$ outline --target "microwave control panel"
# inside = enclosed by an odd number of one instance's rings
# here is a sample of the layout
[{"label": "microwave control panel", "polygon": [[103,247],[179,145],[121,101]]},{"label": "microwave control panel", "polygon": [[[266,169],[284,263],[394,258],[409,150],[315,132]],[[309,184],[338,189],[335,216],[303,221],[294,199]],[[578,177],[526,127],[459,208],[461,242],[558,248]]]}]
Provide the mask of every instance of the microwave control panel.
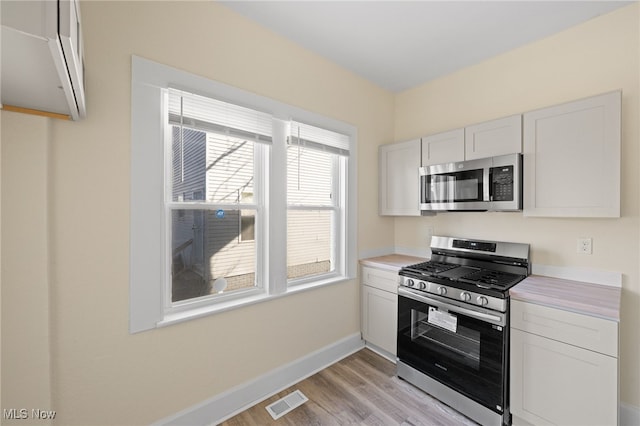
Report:
[{"label": "microwave control panel", "polygon": [[500,167],[495,167],[491,168],[491,185],[492,201],[514,201],[514,166],[502,166]]}]

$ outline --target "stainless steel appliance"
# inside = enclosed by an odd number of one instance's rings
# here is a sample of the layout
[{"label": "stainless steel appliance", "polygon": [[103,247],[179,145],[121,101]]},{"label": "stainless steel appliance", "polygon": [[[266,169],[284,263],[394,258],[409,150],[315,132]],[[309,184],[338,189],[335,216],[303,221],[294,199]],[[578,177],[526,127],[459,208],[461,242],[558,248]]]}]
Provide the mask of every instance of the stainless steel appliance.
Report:
[{"label": "stainless steel appliance", "polygon": [[404,267],[399,271],[398,310],[397,375],[483,425],[508,425],[511,421],[509,409],[509,301],[508,290],[530,274],[529,245],[525,244],[433,236],[431,243],[432,256],[430,261]]},{"label": "stainless steel appliance", "polygon": [[420,208],[424,211],[517,211],[522,210],[522,154],[511,154],[502,156],[436,165],[420,168]]}]

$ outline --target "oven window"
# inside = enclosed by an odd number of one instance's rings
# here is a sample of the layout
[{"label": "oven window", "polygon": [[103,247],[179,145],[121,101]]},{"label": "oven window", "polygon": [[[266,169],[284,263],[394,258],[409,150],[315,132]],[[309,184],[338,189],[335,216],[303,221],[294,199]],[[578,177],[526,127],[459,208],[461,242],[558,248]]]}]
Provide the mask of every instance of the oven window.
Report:
[{"label": "oven window", "polygon": [[404,363],[493,410],[500,413],[505,405],[505,398],[508,363],[506,348],[508,344],[508,328],[486,322],[458,312],[453,309],[444,309],[434,305],[398,295],[398,319],[397,350],[398,358]]},{"label": "oven window", "polygon": [[472,368],[477,371],[480,367],[480,341],[481,335],[479,331],[468,328],[463,325],[457,326],[457,318],[455,315],[441,312],[434,308],[430,307],[428,312],[426,313],[413,309],[411,311],[411,340],[416,344],[430,347],[450,355],[454,353],[460,363]]}]

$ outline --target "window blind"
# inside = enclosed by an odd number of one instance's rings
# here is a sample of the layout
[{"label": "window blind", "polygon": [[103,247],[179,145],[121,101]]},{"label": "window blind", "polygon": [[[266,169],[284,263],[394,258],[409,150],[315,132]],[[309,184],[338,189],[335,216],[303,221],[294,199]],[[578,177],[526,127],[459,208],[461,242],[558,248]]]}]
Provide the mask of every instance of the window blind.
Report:
[{"label": "window blind", "polygon": [[226,135],[262,143],[272,143],[272,116],[266,113],[214,99],[175,89],[168,89],[168,104],[169,124],[188,127],[194,129]]},{"label": "window blind", "polygon": [[289,146],[287,150],[287,199],[289,205],[299,205],[330,206],[334,204],[334,200],[332,199],[334,176],[333,162],[335,157],[325,152],[309,149],[305,147]]},{"label": "window blind", "polygon": [[303,123],[292,121],[289,140],[289,144],[327,152],[344,156],[349,156],[349,147],[350,141],[347,135],[342,134]]}]

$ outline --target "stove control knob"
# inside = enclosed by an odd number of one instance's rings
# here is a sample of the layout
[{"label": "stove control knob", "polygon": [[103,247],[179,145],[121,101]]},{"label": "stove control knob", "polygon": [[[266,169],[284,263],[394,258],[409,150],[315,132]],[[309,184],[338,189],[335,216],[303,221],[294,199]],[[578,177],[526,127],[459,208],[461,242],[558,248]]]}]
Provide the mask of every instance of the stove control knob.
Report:
[{"label": "stove control knob", "polygon": [[478,296],[477,299],[477,304],[484,306],[488,304],[488,299],[486,297],[482,296]]},{"label": "stove control knob", "polygon": [[447,294],[447,289],[444,287],[439,287],[438,286],[437,291],[438,294],[443,296]]},{"label": "stove control knob", "polygon": [[425,290],[426,288],[426,283],[421,281],[420,283],[419,281],[419,289],[421,290]]},{"label": "stove control knob", "polygon": [[408,279],[406,282],[407,286],[411,287],[415,286],[413,285],[415,284],[413,279]]},{"label": "stove control knob", "polygon": [[461,300],[466,302],[470,301],[471,297],[471,296],[468,292],[464,292],[464,291],[460,293],[460,298]]}]

